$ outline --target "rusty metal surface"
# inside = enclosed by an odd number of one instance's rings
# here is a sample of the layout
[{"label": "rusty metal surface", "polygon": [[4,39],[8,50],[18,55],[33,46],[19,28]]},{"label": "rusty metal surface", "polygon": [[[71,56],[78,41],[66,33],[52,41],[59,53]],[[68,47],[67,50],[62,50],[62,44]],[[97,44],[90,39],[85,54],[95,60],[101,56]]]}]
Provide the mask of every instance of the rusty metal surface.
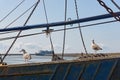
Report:
[{"label": "rusty metal surface", "polygon": [[120,80],[120,75],[119,77],[120,71],[120,58],[105,58],[107,59],[100,58],[102,59],[84,60],[80,60],[62,61],[53,62],[43,63],[25,64],[14,65],[0,66],[0,80],[32,80]]}]

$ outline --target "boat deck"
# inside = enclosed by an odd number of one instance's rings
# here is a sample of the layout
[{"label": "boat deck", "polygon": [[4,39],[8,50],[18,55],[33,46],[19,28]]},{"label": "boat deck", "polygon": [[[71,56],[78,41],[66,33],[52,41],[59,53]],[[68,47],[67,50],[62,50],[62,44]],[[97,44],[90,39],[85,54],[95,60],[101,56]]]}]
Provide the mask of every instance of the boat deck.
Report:
[{"label": "boat deck", "polygon": [[[3,65],[6,66],[22,66],[22,65],[24,66],[27,65],[25,66],[29,65],[27,66],[32,65],[38,65],[36,64],[40,65],[41,63],[41,65],[46,64],[50,64],[63,63],[77,62],[88,61],[93,61],[100,60],[109,59],[120,58],[120,53],[114,53],[104,54],[98,53],[100,54],[87,54],[89,55],[83,54],[76,54],[77,58],[76,56],[76,59],[70,60],[60,60],[47,62],[43,62],[29,63],[19,64],[15,64]],[[75,56],[75,55],[74,54],[74,56]]]},{"label": "boat deck", "polygon": [[117,54],[104,54],[106,55],[101,54],[97,55],[99,54],[92,55],[94,54],[89,55],[85,55],[79,56],[79,58],[72,60],[63,60],[47,62],[34,63],[18,64],[8,65],[0,66],[0,80],[34,80],[120,80],[120,75],[119,77],[120,71],[120,55],[116,53]]}]

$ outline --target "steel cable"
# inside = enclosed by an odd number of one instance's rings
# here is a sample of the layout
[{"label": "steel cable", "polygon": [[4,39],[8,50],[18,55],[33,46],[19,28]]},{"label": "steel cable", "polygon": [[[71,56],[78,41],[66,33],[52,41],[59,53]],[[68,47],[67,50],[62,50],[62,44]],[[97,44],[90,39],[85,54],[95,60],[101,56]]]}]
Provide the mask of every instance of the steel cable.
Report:
[{"label": "steel cable", "polygon": [[[114,22],[118,22],[116,20],[113,20],[109,21],[103,22],[91,24],[81,26],[81,28],[85,28],[86,27],[98,25],[110,23]],[[44,34],[46,32],[39,32],[37,33],[36,33],[24,35],[19,36],[18,38],[30,36],[41,34]],[[14,37],[10,37],[0,38],[0,41],[12,39],[16,37],[17,36],[12,36]],[[75,29],[80,27],[73,27],[71,28],[66,28],[66,30],[70,30]],[[52,31],[52,32],[63,31],[65,29],[60,29],[56,30]],[[4,33],[0,33],[0,35],[3,34],[14,33],[12,32],[7,32],[9,33],[6,32]],[[16,32],[17,32],[17,31],[16,30]]]},{"label": "steel cable", "polygon": [[[81,28],[80,23],[78,23],[79,29],[80,34],[83,46],[86,54],[88,54],[87,51],[83,37],[83,36]],[[79,18],[77,5],[77,2],[78,1],[74,0],[75,4],[76,13],[77,17],[78,20]]]},{"label": "steel cable", "polygon": [[4,27],[7,28],[15,22],[25,14],[30,10],[36,5],[36,3],[34,4],[24,12],[19,16],[6,26]]},{"label": "steel cable", "polygon": [[[63,39],[63,43],[62,56],[62,60],[64,56],[65,47],[66,41],[66,25],[64,25],[64,34]],[[65,16],[64,20],[66,23],[67,17],[67,0],[65,0],[65,10],[64,8],[65,12],[65,14],[64,12]]]},{"label": "steel cable", "polygon": [[[52,53],[53,55],[52,56],[52,60],[54,60],[55,53],[53,43],[51,36],[51,33],[49,28],[48,26],[46,31],[45,31],[47,35],[48,37],[49,35],[49,38],[51,46]],[[45,15],[47,24],[49,23],[48,20],[48,18],[46,8],[45,1],[43,0],[43,3]]]},{"label": "steel cable", "polygon": [[0,22],[1,22],[6,19],[9,15],[19,7],[25,0],[24,0],[21,2],[12,10],[5,16],[0,20]]},{"label": "steel cable", "polygon": [[[6,57],[13,46],[20,35],[22,31],[23,30],[19,31],[19,32],[16,37],[13,41],[9,48],[1,60],[1,62],[2,64],[5,58]],[[28,17],[24,24],[24,26],[25,26],[31,17],[33,13],[38,5],[40,1],[41,0],[38,0],[35,6]]]},{"label": "steel cable", "polygon": [[117,4],[114,0],[111,0],[111,1],[120,11],[120,6],[118,5]]}]

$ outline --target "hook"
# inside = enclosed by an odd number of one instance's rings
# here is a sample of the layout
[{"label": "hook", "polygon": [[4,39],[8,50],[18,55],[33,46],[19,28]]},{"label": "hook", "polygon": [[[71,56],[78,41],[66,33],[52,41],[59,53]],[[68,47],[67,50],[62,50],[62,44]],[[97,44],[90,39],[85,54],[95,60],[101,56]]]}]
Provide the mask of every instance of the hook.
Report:
[{"label": "hook", "polygon": [[[70,18],[68,18],[67,21],[72,21],[72,19]],[[73,25],[74,24],[70,24],[71,28]]]}]

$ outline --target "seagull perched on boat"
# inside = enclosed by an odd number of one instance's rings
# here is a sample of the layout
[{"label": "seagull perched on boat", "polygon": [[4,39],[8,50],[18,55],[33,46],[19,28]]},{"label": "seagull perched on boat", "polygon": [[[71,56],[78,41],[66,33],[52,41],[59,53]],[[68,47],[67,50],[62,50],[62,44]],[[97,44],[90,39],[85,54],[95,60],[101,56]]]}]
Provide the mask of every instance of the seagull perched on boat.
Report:
[{"label": "seagull perched on boat", "polygon": [[95,52],[96,54],[98,50],[102,50],[101,46],[100,48],[99,45],[97,45],[94,41],[93,39],[92,41],[92,45],[91,46],[92,48]]},{"label": "seagull perched on boat", "polygon": [[25,49],[23,49],[19,52],[23,52],[23,58],[25,59],[25,63],[26,62],[31,59],[31,55],[28,53],[27,53]]}]

